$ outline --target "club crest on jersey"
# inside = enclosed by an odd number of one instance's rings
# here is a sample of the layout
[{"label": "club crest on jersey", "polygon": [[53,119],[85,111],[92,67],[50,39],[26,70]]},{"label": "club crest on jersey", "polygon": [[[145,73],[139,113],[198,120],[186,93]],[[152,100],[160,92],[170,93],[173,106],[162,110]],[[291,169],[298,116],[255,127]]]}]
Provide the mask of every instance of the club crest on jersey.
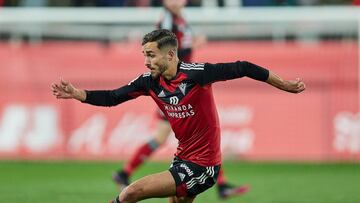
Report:
[{"label": "club crest on jersey", "polygon": [[162,90],[158,95],[159,98],[166,97],[164,90]]},{"label": "club crest on jersey", "polygon": [[172,96],[174,97],[170,97],[170,104],[175,105],[177,105],[179,102],[179,98],[176,96]]},{"label": "club crest on jersey", "polygon": [[187,84],[185,83],[181,83],[179,86],[179,88],[183,95],[185,95],[186,91]]}]

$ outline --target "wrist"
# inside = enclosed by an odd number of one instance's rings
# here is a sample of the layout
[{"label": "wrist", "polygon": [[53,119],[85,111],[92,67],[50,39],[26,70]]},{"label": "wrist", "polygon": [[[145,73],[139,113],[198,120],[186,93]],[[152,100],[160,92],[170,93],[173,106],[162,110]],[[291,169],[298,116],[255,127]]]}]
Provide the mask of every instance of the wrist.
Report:
[{"label": "wrist", "polygon": [[82,102],[86,100],[86,92],[84,90],[78,89],[74,89],[74,98]]},{"label": "wrist", "polygon": [[281,81],[281,89],[285,90],[286,91],[290,90],[289,89],[288,86],[289,88],[289,82],[287,81]]}]

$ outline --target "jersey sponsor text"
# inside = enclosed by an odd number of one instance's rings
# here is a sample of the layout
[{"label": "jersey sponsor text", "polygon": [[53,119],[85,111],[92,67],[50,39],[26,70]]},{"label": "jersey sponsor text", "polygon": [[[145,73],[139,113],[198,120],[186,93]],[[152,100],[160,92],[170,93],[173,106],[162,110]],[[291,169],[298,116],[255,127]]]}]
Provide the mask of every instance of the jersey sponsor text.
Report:
[{"label": "jersey sponsor text", "polygon": [[179,105],[171,105],[165,104],[164,107],[164,109],[169,117],[174,118],[185,118],[196,115],[195,114],[195,112],[191,104]]}]

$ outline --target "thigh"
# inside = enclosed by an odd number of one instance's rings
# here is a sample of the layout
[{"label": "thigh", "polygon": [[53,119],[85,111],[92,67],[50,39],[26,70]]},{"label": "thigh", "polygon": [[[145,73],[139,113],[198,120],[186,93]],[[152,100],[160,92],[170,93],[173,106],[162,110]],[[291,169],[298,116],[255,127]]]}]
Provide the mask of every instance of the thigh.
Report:
[{"label": "thigh", "polygon": [[168,197],[175,196],[176,192],[176,185],[174,179],[169,171],[165,171],[163,172],[162,172],[146,176],[136,181],[130,185],[129,184],[129,189],[139,191],[138,198],[136,199],[141,200],[149,198],[166,197]]}]

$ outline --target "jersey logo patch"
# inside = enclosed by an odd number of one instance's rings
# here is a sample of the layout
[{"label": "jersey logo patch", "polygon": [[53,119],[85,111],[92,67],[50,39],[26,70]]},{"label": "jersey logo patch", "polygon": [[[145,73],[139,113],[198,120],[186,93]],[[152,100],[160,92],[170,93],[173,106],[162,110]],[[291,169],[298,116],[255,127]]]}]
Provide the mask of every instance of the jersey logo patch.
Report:
[{"label": "jersey logo patch", "polygon": [[178,173],[179,177],[180,177],[181,181],[183,181],[186,175],[182,173]]},{"label": "jersey logo patch", "polygon": [[187,84],[185,83],[181,83],[179,86],[179,88],[183,95],[185,95],[186,91]]},{"label": "jersey logo patch", "polygon": [[162,90],[158,95],[159,98],[166,97],[164,90]]},{"label": "jersey logo patch", "polygon": [[175,105],[177,105],[179,102],[179,98],[176,96],[172,96],[174,97],[170,97],[170,104]]}]

